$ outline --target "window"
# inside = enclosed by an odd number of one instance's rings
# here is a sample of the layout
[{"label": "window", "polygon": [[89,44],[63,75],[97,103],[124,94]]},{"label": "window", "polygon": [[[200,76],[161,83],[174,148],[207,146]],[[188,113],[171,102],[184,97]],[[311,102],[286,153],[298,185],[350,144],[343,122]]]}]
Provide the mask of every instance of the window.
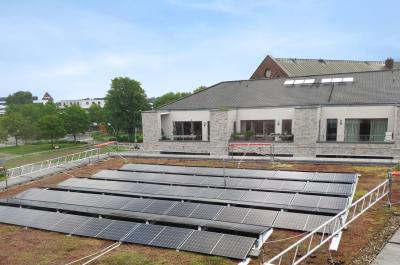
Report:
[{"label": "window", "polygon": [[241,130],[240,130],[242,134],[246,132],[247,131],[254,131],[255,135],[259,137],[262,137],[270,135],[271,133],[275,133],[275,120],[241,120]]},{"label": "window", "polygon": [[179,140],[202,140],[202,122],[200,121],[176,121],[178,122],[174,122],[173,135],[174,133],[174,139]]},{"label": "window", "polygon": [[244,133],[244,132],[252,130],[251,123],[251,121],[249,120],[241,120],[240,123],[241,121],[240,125],[241,123],[241,132]]},{"label": "window", "polygon": [[327,141],[336,141],[337,139],[337,119],[327,119],[326,140]]},{"label": "window", "polygon": [[384,141],[385,135],[387,128],[388,119],[345,119],[345,141],[347,142],[370,141],[375,142]]},{"label": "window", "polygon": [[285,119],[283,120],[282,121],[282,134],[287,135],[292,135],[292,120],[290,119]]},{"label": "window", "polygon": [[271,76],[271,70],[267,68],[265,71],[265,76],[266,78],[270,78]]}]

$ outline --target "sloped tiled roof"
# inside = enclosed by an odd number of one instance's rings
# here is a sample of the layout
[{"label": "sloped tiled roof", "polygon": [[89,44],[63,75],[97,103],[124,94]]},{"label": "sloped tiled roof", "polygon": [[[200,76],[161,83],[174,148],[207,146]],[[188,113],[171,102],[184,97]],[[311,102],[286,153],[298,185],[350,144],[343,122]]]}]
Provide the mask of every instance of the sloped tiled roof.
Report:
[{"label": "sloped tiled roof", "polygon": [[[366,61],[344,60],[337,60],[315,59],[302,59],[280,58],[275,58],[271,57],[290,77],[310,75],[317,75],[334,74],[343,73],[360,72],[375,71],[388,70],[385,66],[385,61]],[[400,69],[400,63],[396,62],[393,67],[395,69]]]},{"label": "sloped tiled roof", "polygon": [[[307,76],[307,78],[316,78],[316,84],[310,85],[305,85],[285,86],[283,82],[289,78],[232,81],[222,82],[208,88],[200,92],[163,106],[158,109],[165,110],[179,110],[202,109],[231,108],[271,107],[284,106],[296,106],[342,104],[369,104],[400,103],[400,70],[387,70],[367,72],[327,75]],[[355,81],[350,83],[320,84],[321,79],[331,77],[353,77]],[[294,79],[301,79],[300,76]]]}]

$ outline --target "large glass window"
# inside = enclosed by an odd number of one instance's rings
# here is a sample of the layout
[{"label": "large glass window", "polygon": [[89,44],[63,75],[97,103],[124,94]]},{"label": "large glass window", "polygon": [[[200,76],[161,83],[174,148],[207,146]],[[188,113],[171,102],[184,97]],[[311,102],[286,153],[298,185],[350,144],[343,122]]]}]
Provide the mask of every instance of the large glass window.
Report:
[{"label": "large glass window", "polygon": [[386,130],[387,132],[387,127],[388,119],[345,119],[345,141],[349,142],[366,141],[374,141],[372,142],[380,141],[384,141]]},{"label": "large glass window", "polygon": [[327,119],[326,140],[327,141],[336,141],[337,139],[337,119]]},{"label": "large glass window", "polygon": [[177,121],[172,125],[174,125],[173,132],[175,141],[176,140],[202,140],[202,122],[200,121]]},{"label": "large glass window", "polygon": [[272,133],[275,133],[275,120],[241,120],[241,133],[245,133],[247,131],[254,131],[256,137],[263,137],[268,136]]},{"label": "large glass window", "polygon": [[284,119],[283,121],[282,119],[282,134],[291,135],[292,133],[292,120],[288,119]]}]

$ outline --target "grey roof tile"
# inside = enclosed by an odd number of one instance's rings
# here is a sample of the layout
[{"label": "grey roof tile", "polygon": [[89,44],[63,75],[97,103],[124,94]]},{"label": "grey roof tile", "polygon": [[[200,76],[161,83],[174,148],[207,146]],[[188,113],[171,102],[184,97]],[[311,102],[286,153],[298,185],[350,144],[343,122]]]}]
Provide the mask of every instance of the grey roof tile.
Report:
[{"label": "grey roof tile", "polygon": [[[400,102],[400,70],[389,71],[379,71],[316,76],[307,76],[307,78],[315,78],[318,84],[311,85],[304,85],[286,86],[283,84],[285,80],[291,78],[277,79],[270,79],[234,81],[221,82],[202,91],[162,107],[159,109],[167,110],[204,109],[233,108],[266,107],[293,106],[356,104],[367,104],[396,103]],[[333,77],[353,77],[355,82],[339,84],[319,84],[322,78],[330,78]]]}]

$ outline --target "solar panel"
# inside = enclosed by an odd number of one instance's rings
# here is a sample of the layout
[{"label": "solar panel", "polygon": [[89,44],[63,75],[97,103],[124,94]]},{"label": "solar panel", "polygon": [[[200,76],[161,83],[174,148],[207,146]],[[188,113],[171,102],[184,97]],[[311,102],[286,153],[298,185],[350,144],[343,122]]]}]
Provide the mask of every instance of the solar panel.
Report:
[{"label": "solar panel", "polygon": [[185,202],[181,202],[177,204],[166,214],[174,216],[187,217],[195,210],[195,208],[199,206],[199,204],[197,203]]},{"label": "solar panel", "polygon": [[68,234],[70,234],[76,229],[83,224],[93,218],[91,218],[83,216],[73,215],[69,215],[64,219],[50,228],[50,230]]},{"label": "solar panel", "polygon": [[151,241],[150,245],[155,246],[167,248],[177,249],[185,240],[192,232],[193,230],[189,229],[173,227],[166,227],[164,230]]},{"label": "solar panel", "polygon": [[224,206],[214,205],[200,204],[190,215],[189,217],[191,218],[195,218],[202,219],[212,220],[223,207]]},{"label": "solar panel", "polygon": [[265,210],[255,209],[250,209],[250,211],[247,215],[243,221],[244,224],[258,225],[271,227],[278,213],[278,211]]},{"label": "solar panel", "polygon": [[212,256],[213,255],[223,256],[238,259],[245,259],[250,251],[254,244],[255,240],[254,238],[225,234],[224,234],[211,252]]},{"label": "solar panel", "polygon": [[262,184],[264,180],[260,179],[244,179],[241,183],[240,181],[240,186],[250,188],[259,188]]},{"label": "solar panel", "polygon": [[308,214],[304,214],[288,212],[279,212],[279,213],[273,225],[273,227],[278,228],[303,231],[306,225],[308,217]]},{"label": "solar panel", "polygon": [[218,199],[225,200],[240,200],[242,196],[247,192],[242,190],[241,190],[227,189],[229,190],[225,190],[218,198]]},{"label": "solar panel", "polygon": [[40,211],[38,211],[29,209],[25,209],[22,213],[16,216],[8,221],[9,222],[16,225],[27,226],[28,226],[37,218],[43,215],[46,212]]},{"label": "solar panel", "polygon": [[318,205],[318,208],[321,209],[329,209],[342,210],[347,207],[348,198],[339,197],[335,197],[321,196],[321,199]]},{"label": "solar panel", "polygon": [[49,228],[62,220],[66,217],[65,215],[53,212],[46,212],[35,220],[33,223],[31,223],[30,227],[47,230],[49,230]]},{"label": "solar panel", "polygon": [[314,195],[308,195],[300,194],[296,194],[295,198],[293,200],[291,205],[294,206],[298,207],[296,208],[307,209],[315,208],[317,207],[320,200],[320,196]]},{"label": "solar panel", "polygon": [[224,191],[224,189],[210,188],[199,188],[199,191],[196,197],[201,198],[206,198],[215,199],[219,197]]},{"label": "solar panel", "polygon": [[281,187],[283,183],[283,181],[281,180],[273,180],[267,179],[262,182],[261,187],[262,189],[275,190],[279,190]]},{"label": "solar panel", "polygon": [[304,191],[318,193],[326,193],[328,189],[330,183],[324,183],[312,182],[308,182],[305,187],[304,190]]},{"label": "solar panel", "polygon": [[132,201],[126,205],[121,208],[122,210],[135,211],[139,212],[141,211],[151,204],[154,200],[150,199],[138,199],[134,198],[136,199],[132,199]]},{"label": "solar panel", "polygon": [[296,80],[285,80],[284,83],[284,85],[293,85],[295,81]]},{"label": "solar panel", "polygon": [[241,223],[242,221],[246,216],[249,211],[250,210],[246,208],[232,207],[225,207],[218,215],[215,219],[215,220],[229,222],[237,223]]},{"label": "solar panel", "polygon": [[266,204],[272,204],[285,205],[289,205],[294,195],[295,194],[285,193],[277,193],[271,192],[268,197],[265,201]]},{"label": "solar panel", "polygon": [[[332,216],[314,215],[309,215],[309,217],[306,225],[304,229],[306,231],[312,231],[314,230],[327,221],[332,218]],[[325,231],[327,232],[331,232],[333,231],[328,231],[329,229]]]},{"label": "solar panel", "polygon": [[224,186],[224,178],[218,177],[204,177],[202,182],[201,183],[202,185],[219,186]]},{"label": "solar panel", "polygon": [[282,190],[291,191],[302,191],[307,182],[299,181],[283,181],[283,183],[280,189]]},{"label": "solar panel", "polygon": [[126,205],[133,200],[131,199],[133,198],[126,197],[110,196],[111,198],[112,199],[108,201],[102,205],[100,206],[106,208],[119,209]]},{"label": "solar panel", "polygon": [[257,202],[264,202],[269,194],[270,193],[265,192],[255,191],[248,191],[243,195],[244,196],[240,199],[244,201]]},{"label": "solar panel", "polygon": [[19,215],[23,213],[26,209],[11,207],[7,207],[5,210],[0,213],[0,222],[5,223],[6,223],[10,220]]},{"label": "solar panel", "polygon": [[277,171],[275,175],[274,174],[274,178],[292,180],[311,180],[314,178],[314,174],[316,173],[310,172],[305,172],[287,171]]},{"label": "solar panel", "polygon": [[335,182],[353,183],[354,183],[357,178],[357,176],[356,174],[348,173],[336,173],[334,179]]},{"label": "solar panel", "polygon": [[144,193],[157,194],[160,190],[160,189],[164,187],[163,185],[148,184],[144,184],[143,187],[143,189],[139,192]]},{"label": "solar panel", "polygon": [[178,194],[177,195],[188,197],[195,197],[200,191],[200,189],[196,187],[185,187],[184,189],[180,190]]},{"label": "solar panel", "polygon": [[347,196],[351,195],[353,185],[351,184],[332,183],[331,183],[330,184],[327,192],[333,194],[338,194],[347,195]]},{"label": "solar panel", "polygon": [[314,177],[313,180],[316,181],[322,181],[333,182],[335,178],[335,173],[331,173],[317,172]]},{"label": "solar panel", "polygon": [[163,214],[173,207],[177,202],[162,200],[154,200],[153,203],[152,203],[144,209],[143,208],[142,212],[158,214]]},{"label": "solar panel", "polygon": [[168,195],[176,195],[181,193],[187,187],[170,186],[166,186],[162,188],[161,189],[157,194]]},{"label": "solar panel", "polygon": [[130,233],[127,237],[122,240],[125,242],[143,244],[145,245],[150,243],[164,228],[165,230],[165,226],[154,225],[150,224],[140,224],[137,228]]},{"label": "solar panel", "polygon": [[214,247],[221,238],[222,234],[218,233],[203,231],[194,231],[183,244],[180,248],[182,250],[210,254]]},{"label": "solar panel", "polygon": [[226,178],[225,180],[226,186],[231,187],[236,187],[240,186],[242,181],[246,181],[244,179],[238,178]]},{"label": "solar panel", "polygon": [[100,238],[119,241],[125,237],[129,232],[136,228],[139,224],[131,222],[121,221],[115,221],[98,234],[95,237]]},{"label": "solar panel", "polygon": [[88,221],[72,232],[73,234],[78,235],[92,237],[94,237],[101,232],[114,221],[107,219],[105,219],[93,218]]}]

